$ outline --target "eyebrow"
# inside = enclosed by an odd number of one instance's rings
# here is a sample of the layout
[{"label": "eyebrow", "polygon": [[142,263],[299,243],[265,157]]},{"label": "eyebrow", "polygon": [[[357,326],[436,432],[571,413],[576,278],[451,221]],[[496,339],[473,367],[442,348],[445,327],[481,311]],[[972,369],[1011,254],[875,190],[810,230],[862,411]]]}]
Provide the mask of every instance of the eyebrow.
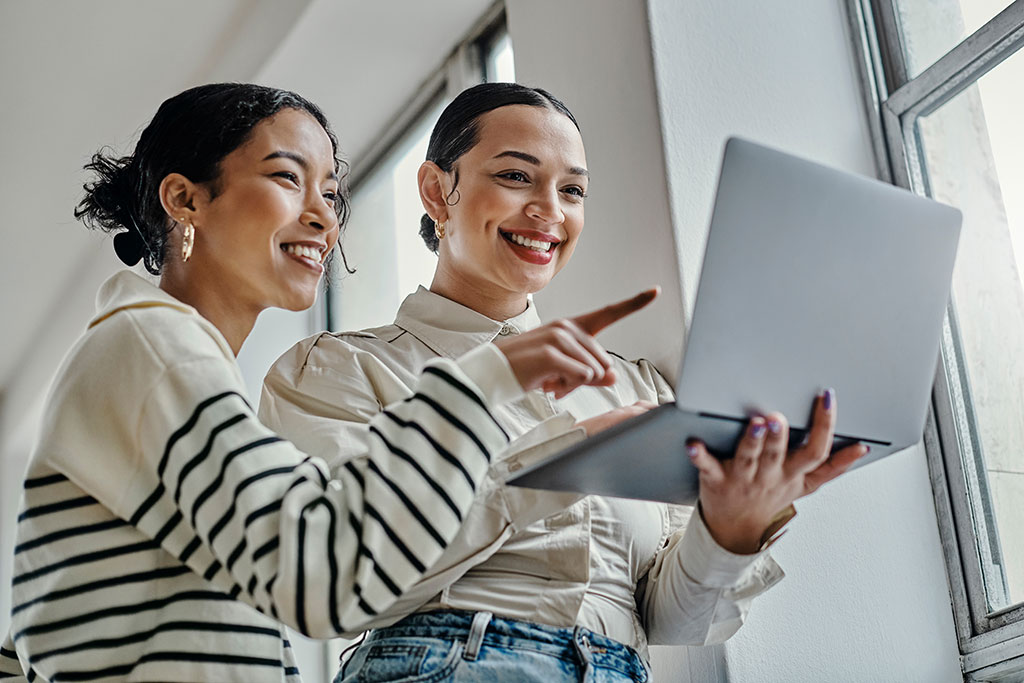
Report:
[{"label": "eyebrow", "polygon": [[[542,162],[538,158],[527,153],[513,150],[507,150],[494,156],[494,159],[506,157],[516,158],[536,166],[540,166]],[[577,175],[585,177],[589,179],[590,175],[588,171],[583,167],[569,167],[568,172],[573,175]]]},{"label": "eyebrow", "polygon": [[[304,157],[296,153],[284,150],[279,150],[265,156],[262,161],[265,161],[278,158],[285,158],[293,161],[305,170],[309,171],[309,164]],[[327,175],[327,179],[337,182],[339,179],[337,174],[333,171]]]}]

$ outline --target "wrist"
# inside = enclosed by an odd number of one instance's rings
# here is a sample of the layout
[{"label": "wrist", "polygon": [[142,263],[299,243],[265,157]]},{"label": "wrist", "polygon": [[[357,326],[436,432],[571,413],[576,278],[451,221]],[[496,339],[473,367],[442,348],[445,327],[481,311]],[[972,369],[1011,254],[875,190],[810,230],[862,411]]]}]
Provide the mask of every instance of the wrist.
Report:
[{"label": "wrist", "polygon": [[733,554],[742,555],[752,555],[760,551],[761,547],[760,539],[764,531],[753,530],[745,528],[737,528],[731,525],[716,525],[705,520],[705,524],[712,537],[719,546]]},{"label": "wrist", "polygon": [[768,520],[735,518],[727,519],[716,519],[715,515],[707,516],[702,503],[698,501],[698,511],[713,540],[726,550],[735,554],[744,555],[755,554],[772,545],[784,533],[783,528],[797,513],[791,504]]}]

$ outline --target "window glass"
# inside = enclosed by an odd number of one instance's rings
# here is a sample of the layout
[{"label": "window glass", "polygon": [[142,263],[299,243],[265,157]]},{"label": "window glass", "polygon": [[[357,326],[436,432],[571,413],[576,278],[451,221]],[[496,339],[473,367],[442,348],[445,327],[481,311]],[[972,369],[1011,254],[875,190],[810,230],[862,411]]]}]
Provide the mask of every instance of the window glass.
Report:
[{"label": "window glass", "polygon": [[963,210],[964,219],[953,285],[954,314],[949,339],[957,346],[960,368],[950,371],[958,431],[971,498],[970,503],[979,540],[977,551],[982,566],[989,609],[995,611],[1024,601],[1024,363],[1024,181],[1024,132],[1019,125],[1024,116],[1024,54],[1018,52],[933,113],[918,120],[928,194]]},{"label": "window glass", "polygon": [[912,79],[1011,4],[1011,0],[894,0],[894,6],[900,26],[901,40],[907,63],[908,76]]},{"label": "window glass", "polygon": [[417,189],[417,170],[425,158],[431,130],[446,102],[438,99],[397,143],[393,149],[353,193],[351,218],[346,228],[343,244],[349,263],[358,272],[349,275],[342,272],[340,259],[336,259],[332,282],[331,313],[332,326],[337,330],[356,330],[390,323],[403,299],[419,285],[429,286],[437,258],[428,250],[418,234],[420,219],[424,212]]},{"label": "window glass", "polygon": [[511,41],[507,31],[502,31],[490,45],[487,51],[485,62],[486,77],[488,82],[515,82],[514,60]]}]

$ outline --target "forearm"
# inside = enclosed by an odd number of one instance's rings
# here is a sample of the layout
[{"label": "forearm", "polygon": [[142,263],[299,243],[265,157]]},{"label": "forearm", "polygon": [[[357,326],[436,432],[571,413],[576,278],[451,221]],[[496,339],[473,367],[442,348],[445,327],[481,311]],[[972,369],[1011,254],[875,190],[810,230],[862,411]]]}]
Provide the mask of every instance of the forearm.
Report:
[{"label": "forearm", "polygon": [[[349,462],[332,479],[323,460],[303,454],[259,425],[237,393],[201,402],[193,419],[176,430],[159,468],[160,484],[201,543],[217,560],[206,573],[214,576],[226,570],[235,595],[307,634],[324,638],[359,629],[378,612],[389,607],[428,570],[456,534],[494,455],[505,446],[506,437],[486,408],[485,399],[500,400],[509,386],[481,388],[472,378],[476,374],[486,386],[489,361],[475,359],[462,368],[447,360],[425,371],[412,396],[371,419],[367,455]],[[167,495],[160,495],[156,507],[165,507]]]},{"label": "forearm", "polygon": [[[506,486],[501,482],[522,465],[526,465],[561,450],[582,437],[581,430],[574,428],[575,421],[567,414],[544,422],[510,443],[506,453],[495,463],[465,518],[460,531],[427,573],[388,608],[367,624],[365,628],[377,628],[388,625],[415,611],[476,566],[488,560],[518,530],[536,521],[568,507],[580,499],[582,494],[545,491]],[[359,630],[344,635],[353,638]]]},{"label": "forearm", "polygon": [[724,641],[733,635],[743,622],[754,598],[782,579],[783,572],[766,551],[751,555],[739,555],[728,552],[716,544],[700,517],[695,510],[685,531],[674,535],[659,555],[649,575],[639,603],[650,644],[706,645]]}]

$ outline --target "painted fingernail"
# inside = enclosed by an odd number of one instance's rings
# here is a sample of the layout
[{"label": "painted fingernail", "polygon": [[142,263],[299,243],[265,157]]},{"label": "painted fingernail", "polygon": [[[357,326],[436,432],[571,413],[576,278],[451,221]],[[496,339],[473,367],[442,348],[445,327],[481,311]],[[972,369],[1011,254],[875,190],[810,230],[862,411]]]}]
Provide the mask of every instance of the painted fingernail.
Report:
[{"label": "painted fingernail", "polygon": [[768,428],[773,434],[777,434],[781,431],[782,425],[778,420],[772,419],[767,422]]},{"label": "painted fingernail", "polygon": [[865,451],[864,450],[864,455],[866,455],[871,452],[871,447],[868,445],[864,445]]},{"label": "painted fingernail", "polygon": [[686,447],[688,456],[692,459],[696,458],[698,454],[698,450],[697,445],[691,444]]},{"label": "painted fingernail", "polygon": [[756,423],[751,426],[750,434],[754,438],[760,438],[764,435],[766,427],[763,423]]},{"label": "painted fingernail", "polygon": [[823,408],[827,411],[831,410],[833,404],[834,394],[834,390],[830,388],[824,392],[823,399]]}]

